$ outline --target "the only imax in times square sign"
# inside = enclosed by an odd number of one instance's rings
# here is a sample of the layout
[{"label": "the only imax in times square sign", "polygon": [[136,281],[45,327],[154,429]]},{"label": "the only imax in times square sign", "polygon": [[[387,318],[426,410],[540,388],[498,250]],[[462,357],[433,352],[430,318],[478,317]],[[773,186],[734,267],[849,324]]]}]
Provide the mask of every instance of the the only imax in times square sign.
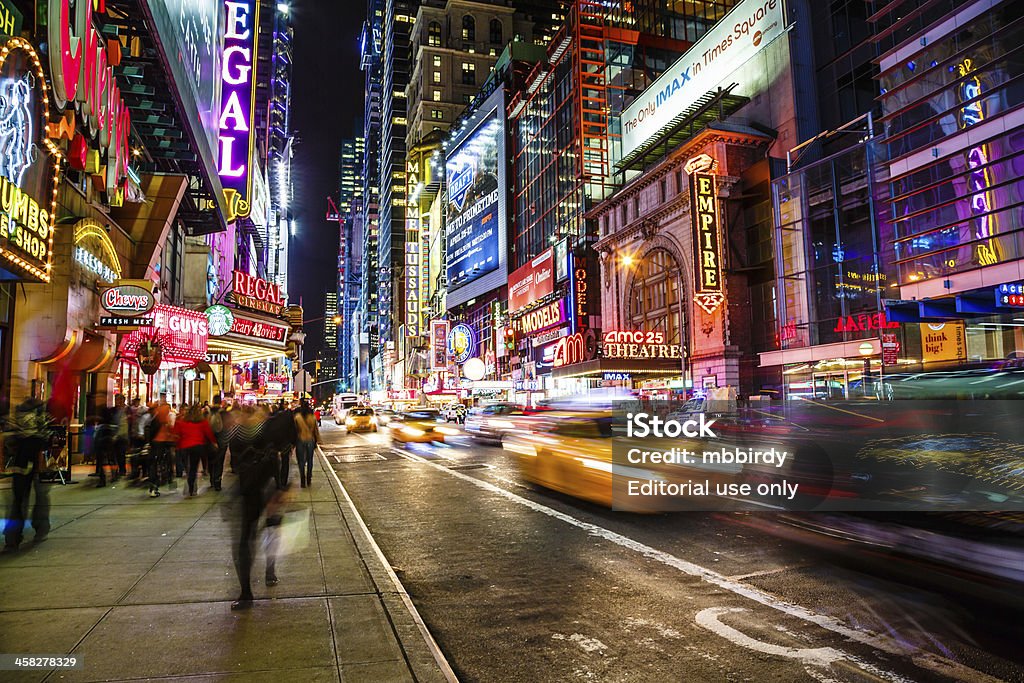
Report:
[{"label": "the only imax in times square sign", "polygon": [[457,305],[502,285],[507,281],[506,245],[506,173],[503,93],[499,89],[467,123],[466,134],[456,139],[446,159],[446,177],[448,186],[447,249],[448,307]]}]

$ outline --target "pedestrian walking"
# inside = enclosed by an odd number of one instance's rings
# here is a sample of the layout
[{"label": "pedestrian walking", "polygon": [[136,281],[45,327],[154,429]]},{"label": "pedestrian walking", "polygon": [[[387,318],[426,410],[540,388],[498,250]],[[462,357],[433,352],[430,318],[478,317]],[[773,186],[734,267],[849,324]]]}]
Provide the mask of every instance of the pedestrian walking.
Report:
[{"label": "pedestrian walking", "polygon": [[300,487],[305,488],[311,484],[313,457],[315,446],[321,442],[318,421],[307,400],[303,399],[299,408],[295,414],[294,419],[296,431],[296,456],[300,477]]},{"label": "pedestrian walking", "polygon": [[217,442],[216,449],[212,451],[209,460],[209,475],[212,488],[216,491],[221,491],[224,464],[229,445],[229,430],[226,421],[231,417],[227,411],[223,410],[221,398],[216,396],[209,413],[208,422]]},{"label": "pedestrian walking", "polygon": [[[253,598],[251,579],[255,541],[260,519],[270,498],[279,469],[277,446],[267,439],[268,416],[264,409],[247,407],[238,418],[232,420],[229,436],[229,447],[238,475],[238,498],[240,506],[238,541],[234,549],[235,566],[240,586],[240,595],[231,605],[232,610],[248,609],[252,606]],[[267,585],[275,585],[277,581],[272,554],[268,554],[266,573]]]},{"label": "pedestrian walking", "polygon": [[199,465],[204,453],[217,446],[217,442],[209,424],[203,415],[201,405],[193,404],[186,408],[176,421],[173,429],[177,437],[177,451],[187,462],[188,489],[187,496],[197,496],[197,477]]},{"label": "pedestrian walking", "polygon": [[132,404],[133,418],[131,423],[132,463],[132,479],[141,479],[146,471],[144,467],[144,448],[147,442],[146,435],[147,426],[152,418],[148,405],[142,403],[140,398],[134,398]]},{"label": "pedestrian walking", "polygon": [[54,433],[54,423],[41,402],[36,399],[29,398],[17,407],[14,414],[7,422],[3,437],[3,459],[6,464],[5,469],[12,477],[11,501],[4,530],[6,550],[15,550],[22,543],[25,522],[29,515],[30,497],[34,489],[36,503],[32,508],[31,523],[34,533],[34,542],[38,543],[46,539],[50,528],[48,492],[39,475],[45,467],[45,452],[49,446]]},{"label": "pedestrian walking", "polygon": [[127,476],[127,457],[130,435],[130,414],[124,396],[119,394],[115,399],[114,418],[114,423],[116,427],[113,451],[115,461],[111,464],[116,465],[115,478]]},{"label": "pedestrian walking", "polygon": [[105,407],[101,409],[99,420],[93,432],[93,453],[95,461],[95,473],[99,480],[96,487],[103,488],[107,485],[107,469],[111,469],[112,475],[116,477],[116,446],[117,426],[115,422],[115,412],[113,408]]},{"label": "pedestrian walking", "polygon": [[268,443],[276,450],[280,468],[276,478],[278,489],[283,490],[287,489],[290,470],[290,461],[291,453],[297,443],[296,429],[293,412],[284,408],[282,402],[277,410],[268,418],[265,431]]},{"label": "pedestrian walking", "polygon": [[169,471],[166,479],[173,481],[174,468],[173,453],[176,440],[170,420],[170,406],[165,402],[161,402],[155,409],[147,427],[147,439],[149,443],[149,497],[160,497],[159,488],[164,479],[164,472]]}]

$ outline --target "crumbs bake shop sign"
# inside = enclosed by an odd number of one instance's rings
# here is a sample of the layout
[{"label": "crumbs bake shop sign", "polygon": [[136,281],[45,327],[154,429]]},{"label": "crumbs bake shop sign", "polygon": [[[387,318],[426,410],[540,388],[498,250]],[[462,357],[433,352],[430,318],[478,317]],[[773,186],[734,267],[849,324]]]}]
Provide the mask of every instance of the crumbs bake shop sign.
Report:
[{"label": "crumbs bake shop sign", "polygon": [[56,191],[62,153],[46,136],[49,93],[39,57],[30,43],[20,38],[11,38],[0,47],[0,268],[25,279],[44,282],[50,282],[56,205]]}]

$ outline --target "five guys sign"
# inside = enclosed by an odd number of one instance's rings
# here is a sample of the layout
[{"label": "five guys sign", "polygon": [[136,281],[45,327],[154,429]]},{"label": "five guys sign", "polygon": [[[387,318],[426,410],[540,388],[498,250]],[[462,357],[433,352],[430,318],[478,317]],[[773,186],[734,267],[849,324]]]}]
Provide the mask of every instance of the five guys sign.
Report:
[{"label": "five guys sign", "polygon": [[227,0],[225,4],[226,26],[222,67],[222,106],[219,118],[219,172],[228,208],[227,222],[246,217],[250,214],[252,178],[250,164],[255,136],[253,129],[256,80],[254,74],[259,24],[259,3],[255,0]]},{"label": "five guys sign", "polygon": [[235,303],[239,306],[276,315],[280,314],[285,302],[285,298],[279,285],[271,283],[261,278],[236,270],[233,273],[233,294]]}]

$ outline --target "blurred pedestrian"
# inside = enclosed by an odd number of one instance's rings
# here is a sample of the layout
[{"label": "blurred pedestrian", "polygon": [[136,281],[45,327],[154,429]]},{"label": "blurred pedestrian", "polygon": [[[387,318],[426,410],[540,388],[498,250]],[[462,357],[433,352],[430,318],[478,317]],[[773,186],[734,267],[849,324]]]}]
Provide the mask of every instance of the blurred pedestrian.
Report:
[{"label": "blurred pedestrian", "polygon": [[285,410],[282,403],[279,410],[268,418],[265,430],[267,442],[276,452],[279,463],[279,470],[276,478],[278,489],[285,490],[288,486],[291,453],[297,443],[297,435],[293,411]]},{"label": "blurred pedestrian", "polygon": [[101,410],[100,415],[93,434],[93,454],[95,461],[95,472],[98,479],[97,488],[104,488],[107,483],[107,471],[109,467],[116,477],[116,456],[115,452],[116,446],[117,426],[115,422],[115,412],[113,408],[105,406]]},{"label": "blurred pedestrian", "polygon": [[141,402],[140,398],[136,397],[132,403],[131,439],[132,451],[132,479],[138,479],[144,476],[144,447],[146,443],[146,429],[152,417],[149,407]]},{"label": "blurred pedestrian", "polygon": [[[149,422],[146,435],[149,442],[149,497],[160,497],[159,487],[165,478],[173,482],[174,464],[172,459],[176,439],[170,420],[170,406],[165,402],[161,402],[155,409]],[[164,477],[165,470],[169,476]]]},{"label": "blurred pedestrian", "polygon": [[115,460],[113,464],[116,465],[115,478],[119,478],[127,475],[127,457],[130,435],[130,414],[124,396],[120,394],[115,397],[114,421],[116,428],[113,453]]},{"label": "blurred pedestrian", "polygon": [[225,459],[229,445],[229,429],[226,421],[232,416],[222,408],[221,396],[216,396],[208,416],[208,422],[217,442],[216,449],[212,451],[209,460],[209,474],[212,488],[216,491],[221,491],[223,471]]},{"label": "blurred pedestrian", "polygon": [[307,488],[311,483],[313,456],[316,445],[321,442],[318,421],[307,400],[303,399],[299,408],[294,417],[296,432],[296,456],[300,477],[300,487]]},{"label": "blurred pedestrian", "polygon": [[[267,439],[268,415],[265,409],[246,407],[239,416],[231,421],[228,438],[233,463],[237,469],[239,498],[241,510],[238,532],[238,541],[234,549],[235,564],[240,586],[240,596],[230,605],[233,610],[247,609],[252,606],[253,598],[251,576],[256,535],[259,527],[259,520],[272,494],[273,483],[279,471],[277,448]],[[268,555],[267,574],[267,585],[277,584],[272,555]]]},{"label": "blurred pedestrian", "polygon": [[35,491],[35,504],[32,509],[31,524],[34,531],[34,541],[38,543],[45,540],[50,529],[48,491],[39,476],[45,465],[45,452],[49,447],[54,431],[54,423],[41,402],[30,397],[17,407],[14,414],[7,422],[3,437],[3,459],[7,464],[5,468],[12,475],[12,498],[4,530],[6,550],[15,550],[22,543],[25,522],[28,517],[31,493]]},{"label": "blurred pedestrian", "polygon": [[193,404],[186,408],[173,427],[174,431],[178,438],[177,443],[178,454],[187,461],[188,483],[188,496],[197,496],[197,476],[199,464],[204,453],[217,446],[217,442],[209,424],[203,416],[202,409],[199,404]]}]

